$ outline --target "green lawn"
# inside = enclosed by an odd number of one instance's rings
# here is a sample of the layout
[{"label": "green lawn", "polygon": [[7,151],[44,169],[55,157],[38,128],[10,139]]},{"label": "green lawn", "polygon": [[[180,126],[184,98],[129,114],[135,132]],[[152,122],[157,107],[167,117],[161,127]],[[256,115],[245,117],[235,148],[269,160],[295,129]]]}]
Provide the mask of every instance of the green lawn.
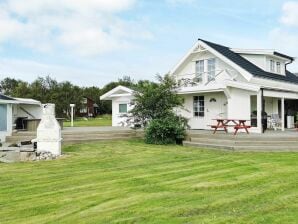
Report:
[{"label": "green lawn", "polygon": [[196,149],[178,146],[160,146],[146,145],[138,141],[120,141],[116,142],[105,142],[68,146],[63,149],[67,156],[55,161],[12,164],[0,164],[0,223],[97,223],[148,223],[152,224],[171,223],[267,223],[297,223],[298,217],[298,153],[238,153]]},{"label": "green lawn", "polygon": [[[86,119],[82,118],[79,118],[74,121],[74,126],[77,127],[87,127],[104,126],[111,126],[112,124],[112,120],[111,115],[105,115],[95,118],[90,118]],[[71,126],[71,122],[69,121],[65,121],[64,124],[65,127],[69,127]]]}]

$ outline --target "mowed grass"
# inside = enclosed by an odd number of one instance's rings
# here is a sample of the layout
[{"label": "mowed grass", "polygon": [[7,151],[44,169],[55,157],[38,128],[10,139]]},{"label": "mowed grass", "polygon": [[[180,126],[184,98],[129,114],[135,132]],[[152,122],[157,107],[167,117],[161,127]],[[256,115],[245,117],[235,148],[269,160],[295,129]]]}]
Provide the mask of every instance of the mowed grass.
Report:
[{"label": "mowed grass", "polygon": [[298,217],[298,153],[240,153],[206,150],[177,146],[159,146],[147,145],[139,141],[116,141],[68,146],[64,148],[65,156],[55,161],[51,161],[11,164],[0,164],[0,223],[140,223],[175,223],[283,223],[297,223]]},{"label": "mowed grass", "polygon": [[[87,118],[89,119],[83,118],[79,118],[75,120],[74,121],[74,127],[89,127],[106,126],[111,126],[112,124],[112,120],[111,115],[105,115],[94,118]],[[71,126],[71,122],[69,121],[65,121],[63,125],[66,127],[70,127]]]}]

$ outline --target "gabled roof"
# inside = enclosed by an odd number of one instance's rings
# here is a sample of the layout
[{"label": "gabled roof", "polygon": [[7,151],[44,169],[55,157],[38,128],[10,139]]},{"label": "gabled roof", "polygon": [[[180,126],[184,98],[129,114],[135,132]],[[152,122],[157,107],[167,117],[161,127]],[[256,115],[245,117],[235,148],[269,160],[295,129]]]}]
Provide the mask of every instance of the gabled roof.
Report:
[{"label": "gabled roof", "polygon": [[0,93],[0,101],[4,102],[4,104],[7,100],[7,103],[17,104],[21,104],[36,105],[41,105],[41,102],[33,99],[23,98],[18,98],[10,97]]},{"label": "gabled roof", "polygon": [[255,77],[262,78],[270,79],[278,81],[283,81],[298,84],[298,77],[292,73],[288,71],[287,70],[285,75],[280,75],[273,73],[268,72],[258,67],[243,57],[239,54],[234,52],[228,47],[213,43],[205,40],[200,39],[198,40],[203,42],[224,56],[251,74]]},{"label": "gabled roof", "polygon": [[132,96],[134,91],[135,90],[130,89],[130,88],[119,85],[120,86],[118,86],[101,96],[100,95],[100,100],[110,100],[114,97],[127,96]]}]

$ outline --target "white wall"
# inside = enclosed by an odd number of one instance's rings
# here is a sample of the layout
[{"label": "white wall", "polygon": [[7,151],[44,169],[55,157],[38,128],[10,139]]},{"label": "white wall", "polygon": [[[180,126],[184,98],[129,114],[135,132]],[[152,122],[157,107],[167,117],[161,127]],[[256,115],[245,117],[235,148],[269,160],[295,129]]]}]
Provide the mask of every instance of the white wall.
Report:
[{"label": "white wall", "polygon": [[133,98],[133,96],[123,96],[121,97],[114,97],[112,101],[112,126],[121,126],[121,122],[125,122],[126,118],[125,117],[121,117],[121,115],[125,115],[120,113],[119,112],[119,104],[128,104],[128,113],[133,107],[133,105],[130,105],[131,102]]},{"label": "white wall", "polygon": [[29,115],[24,111],[20,108],[24,108],[27,111],[34,116],[34,118],[38,119],[40,119],[42,115],[42,109],[41,105],[13,105],[13,118],[16,119],[18,117],[24,117],[33,118]]},{"label": "white wall", "polygon": [[[227,114],[227,99],[223,92],[216,92],[212,93],[209,93],[184,95],[184,109],[177,111],[179,114],[189,119],[189,123],[188,123],[191,129],[210,129],[210,125],[214,124],[215,123],[214,119],[219,117],[226,118]],[[205,104],[204,117],[194,117],[193,104],[193,97],[196,96],[204,96]],[[210,101],[213,97],[216,101],[217,102],[210,102]]]},{"label": "white wall", "polygon": [[[240,89],[233,88],[229,88],[230,94],[230,98],[228,98],[227,113],[228,118],[233,119],[241,119],[250,120],[251,116],[251,95],[255,95],[255,93],[248,91]],[[245,124],[250,125],[250,121]],[[229,131],[234,131],[231,127]],[[244,130],[238,130],[241,131],[246,131]]]},{"label": "white wall", "polygon": [[[214,55],[207,51],[203,51],[205,52],[200,52],[192,54],[189,58],[185,60],[185,61],[180,67],[174,74],[177,78],[177,79],[188,78],[193,78],[195,77],[196,67],[196,61],[201,60],[206,60],[211,58],[215,58],[216,60],[216,73],[218,73],[218,72],[226,69],[230,71],[235,71],[235,75],[236,74],[240,75],[238,79],[244,80],[244,78],[229,65]],[[205,63],[205,69],[207,72],[207,67]]]},{"label": "white wall", "polygon": [[266,60],[266,56],[264,55],[260,55],[246,54],[242,54],[240,55],[246,59],[260,68],[264,70],[268,69],[267,68],[266,65],[267,67]]}]

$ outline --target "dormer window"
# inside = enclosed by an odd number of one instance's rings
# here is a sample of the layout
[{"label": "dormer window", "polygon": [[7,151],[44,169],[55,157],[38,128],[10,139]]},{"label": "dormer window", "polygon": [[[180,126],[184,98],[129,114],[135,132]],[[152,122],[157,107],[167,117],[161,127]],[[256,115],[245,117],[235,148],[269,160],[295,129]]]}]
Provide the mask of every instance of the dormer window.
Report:
[{"label": "dormer window", "polygon": [[276,72],[279,74],[281,74],[281,63],[280,62],[276,62]]},{"label": "dormer window", "polygon": [[275,64],[274,60],[270,60],[270,70],[271,72],[275,72]]}]

